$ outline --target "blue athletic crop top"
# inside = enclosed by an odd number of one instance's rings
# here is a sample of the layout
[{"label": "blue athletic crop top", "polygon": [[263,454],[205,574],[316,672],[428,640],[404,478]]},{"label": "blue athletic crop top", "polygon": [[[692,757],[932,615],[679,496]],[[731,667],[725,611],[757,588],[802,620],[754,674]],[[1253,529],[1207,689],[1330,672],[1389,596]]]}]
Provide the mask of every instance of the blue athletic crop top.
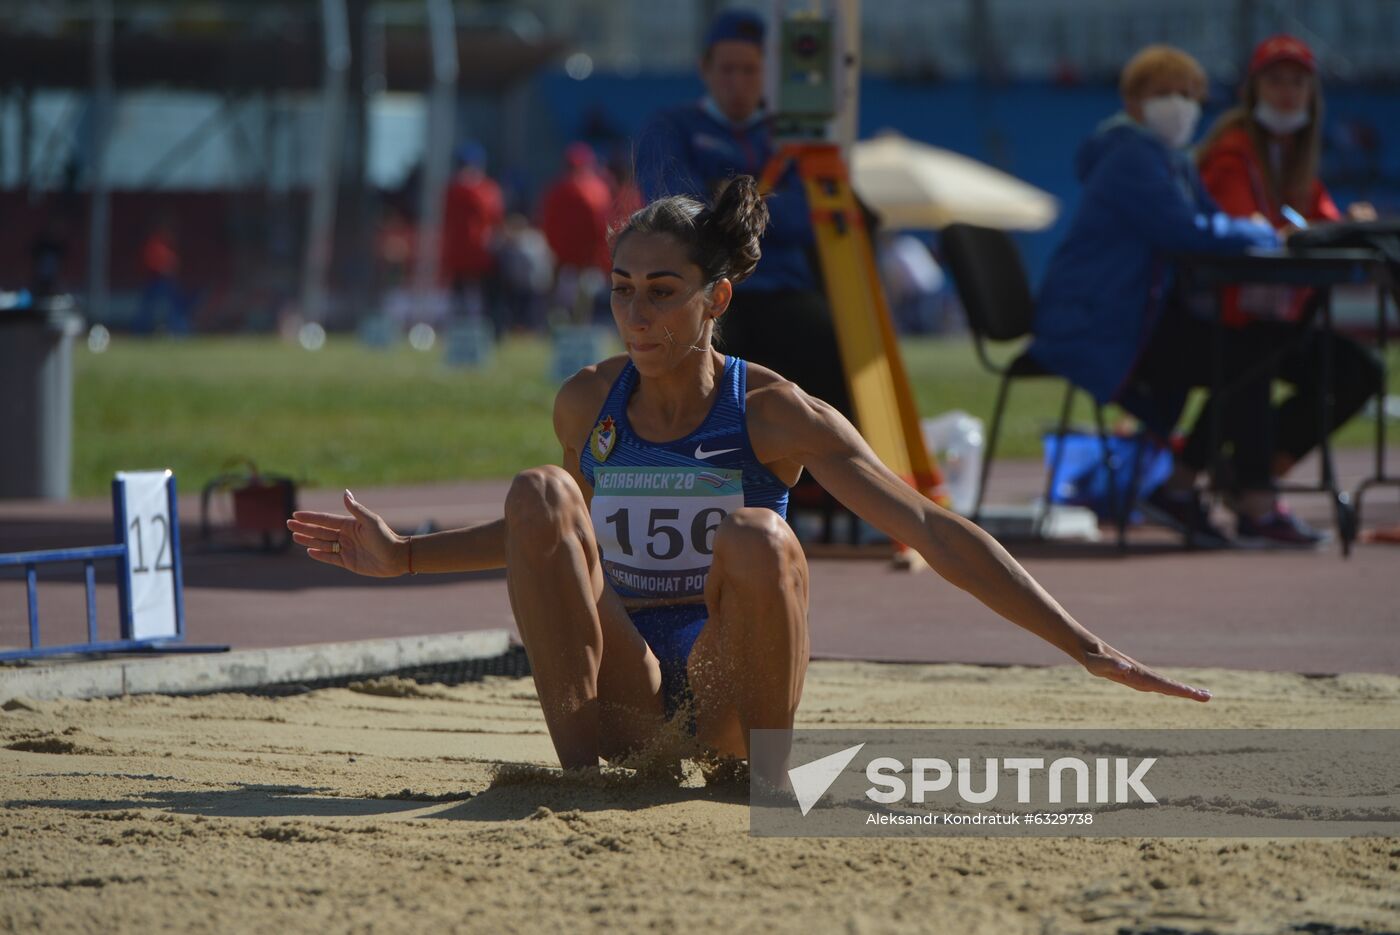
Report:
[{"label": "blue athletic crop top", "polygon": [[614,383],[580,455],[580,472],[593,488],[591,517],[605,572],[617,593],[623,597],[683,599],[702,595],[712,559],[714,535],[723,518],[740,507],[764,507],[786,517],[789,490],[753,453],[746,427],[746,361],[727,356],[718,392],[709,414],[696,430],[680,439],[658,443],[639,438],[628,423],[627,405],[640,376],[629,359]]}]

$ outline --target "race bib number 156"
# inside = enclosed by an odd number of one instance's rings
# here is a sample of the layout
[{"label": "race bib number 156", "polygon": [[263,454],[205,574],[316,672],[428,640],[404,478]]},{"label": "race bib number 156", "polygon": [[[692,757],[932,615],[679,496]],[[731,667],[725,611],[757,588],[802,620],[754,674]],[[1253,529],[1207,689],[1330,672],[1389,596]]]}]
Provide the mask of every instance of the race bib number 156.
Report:
[{"label": "race bib number 156", "polygon": [[598,467],[595,472],[591,515],[606,571],[619,593],[625,596],[682,597],[702,594],[713,553],[714,536],[725,516],[744,505],[741,471],[727,469],[675,467]]}]

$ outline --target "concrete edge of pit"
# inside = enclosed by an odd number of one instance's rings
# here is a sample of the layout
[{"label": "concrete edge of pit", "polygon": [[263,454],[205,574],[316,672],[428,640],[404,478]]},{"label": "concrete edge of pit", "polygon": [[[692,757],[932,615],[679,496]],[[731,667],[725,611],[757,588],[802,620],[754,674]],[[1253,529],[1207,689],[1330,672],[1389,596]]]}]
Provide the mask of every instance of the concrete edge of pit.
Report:
[{"label": "concrete edge of pit", "polygon": [[371,676],[419,666],[498,657],[510,651],[510,633],[504,629],[274,648],[241,650],[224,653],[72,660],[0,670],[0,701],[18,697],[38,700],[99,698],[133,694],[185,694],[245,690],[288,683],[313,682],[359,675]]}]

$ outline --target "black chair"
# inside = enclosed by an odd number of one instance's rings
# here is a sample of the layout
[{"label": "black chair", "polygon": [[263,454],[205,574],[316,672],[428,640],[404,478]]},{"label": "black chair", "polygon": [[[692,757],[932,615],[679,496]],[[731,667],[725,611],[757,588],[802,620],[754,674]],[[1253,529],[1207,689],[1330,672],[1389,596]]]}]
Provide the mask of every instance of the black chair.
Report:
[{"label": "black chair", "polygon": [[[1013,381],[1029,379],[1064,379],[1042,367],[1028,352],[1023,352],[1006,365],[998,366],[987,356],[986,343],[1014,341],[1031,335],[1035,306],[1020,253],[1005,231],[965,224],[951,224],[943,230],[941,240],[943,257],[958,289],[979,360],[986,370],[1001,377],[971,521],[979,522],[987,484],[995,454],[1008,393]],[[1078,388],[1067,380],[1058,423],[1055,457],[1047,475],[1044,504],[1034,523],[1033,536],[1040,538],[1050,509],[1053,481],[1059,469],[1072,402]],[[1127,519],[1133,504],[1122,502],[1114,485],[1110,487],[1110,498],[1115,505],[1119,548],[1125,547]],[[1096,425],[1111,485],[1115,483],[1102,406],[1094,403]]]}]

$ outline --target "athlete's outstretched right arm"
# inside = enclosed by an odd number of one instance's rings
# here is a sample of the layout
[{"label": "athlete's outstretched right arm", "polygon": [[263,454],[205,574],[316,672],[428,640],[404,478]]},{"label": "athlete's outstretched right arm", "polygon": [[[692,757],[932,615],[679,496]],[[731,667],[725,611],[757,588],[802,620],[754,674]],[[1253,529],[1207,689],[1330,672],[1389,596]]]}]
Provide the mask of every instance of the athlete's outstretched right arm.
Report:
[{"label": "athlete's outstretched right arm", "polygon": [[[409,537],[397,535],[380,516],[357,501],[347,489],[343,502],[350,515],[298,510],[287,524],[295,542],[305,547],[310,558],[366,576],[394,577],[410,573],[442,573],[479,571],[506,567],[506,535],[504,518],[436,533]],[[586,439],[590,421],[597,412],[622,362],[619,357],[608,363],[587,367],[565,383],[556,398],[553,422],[563,449],[563,464],[588,498],[592,494],[579,469],[578,439]],[[599,366],[609,367],[608,376],[599,375]]]},{"label": "athlete's outstretched right arm", "polygon": [[409,573],[462,572],[499,568],[505,565],[504,520],[500,519],[431,534],[408,537],[397,535],[380,516],[357,501],[347,489],[343,501],[350,515],[298,510],[287,524],[295,542],[307,548],[308,556],[321,562],[338,566],[358,574],[375,577],[394,577]]}]

